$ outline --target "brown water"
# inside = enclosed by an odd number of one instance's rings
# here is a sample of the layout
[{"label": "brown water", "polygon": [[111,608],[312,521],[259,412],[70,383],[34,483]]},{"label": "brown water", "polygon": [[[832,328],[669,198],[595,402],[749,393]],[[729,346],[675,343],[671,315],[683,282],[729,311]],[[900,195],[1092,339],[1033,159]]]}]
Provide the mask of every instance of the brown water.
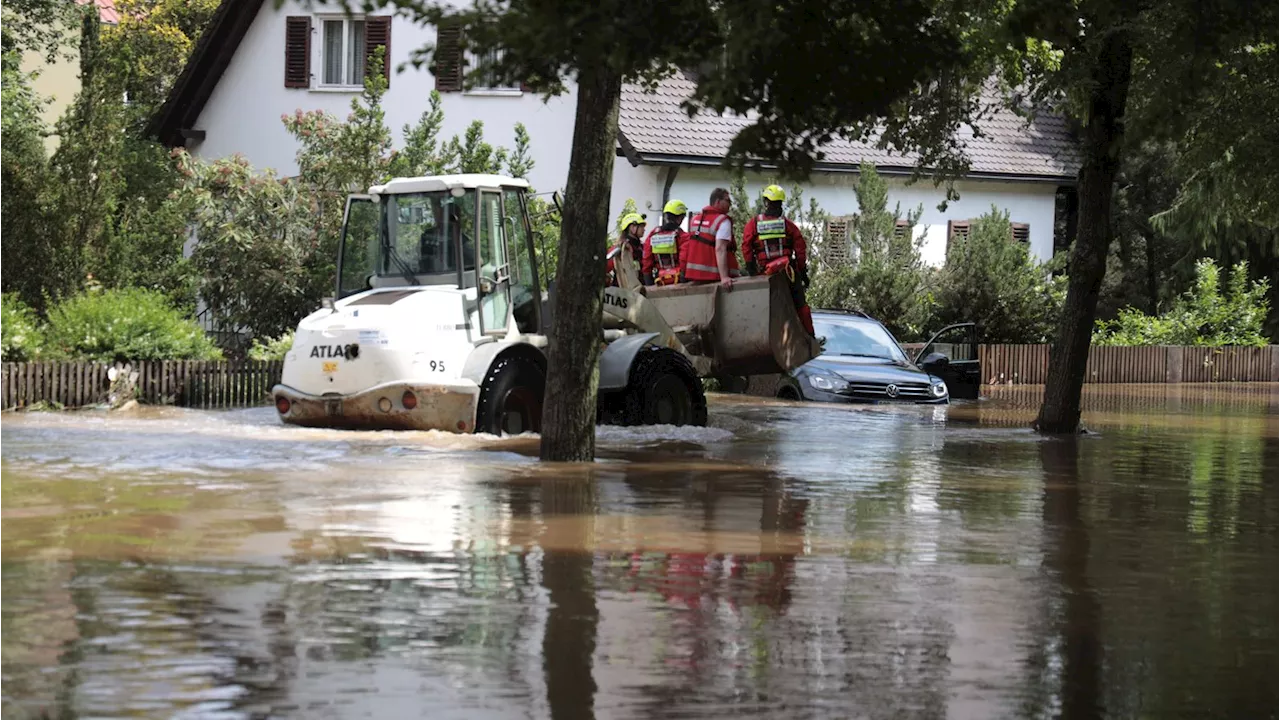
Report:
[{"label": "brown water", "polygon": [[1148,717],[1277,717],[1277,405],[1275,386],[1090,388],[1088,421],[1096,435],[1045,440],[1027,430],[1039,389],[1000,388],[982,402],[941,408],[798,405],[745,398],[715,398],[710,429],[601,429],[598,464],[552,468],[535,462],[536,438],[490,439],[423,433],[348,433],[285,428],[268,409],[215,413],[160,408],[111,417],[101,413],[5,415],[3,419],[3,716],[417,718],[837,717],[848,718]]}]

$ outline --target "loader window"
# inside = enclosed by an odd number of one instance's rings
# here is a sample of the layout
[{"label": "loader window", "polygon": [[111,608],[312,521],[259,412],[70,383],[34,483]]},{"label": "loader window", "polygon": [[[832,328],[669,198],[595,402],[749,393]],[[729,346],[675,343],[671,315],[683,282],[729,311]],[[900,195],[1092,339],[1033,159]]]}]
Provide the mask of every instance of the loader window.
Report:
[{"label": "loader window", "polygon": [[342,298],[371,288],[371,277],[374,273],[377,254],[377,207],[368,196],[352,196],[348,200],[342,235],[339,264],[339,282],[336,298]]},{"label": "loader window", "polygon": [[503,194],[503,227],[506,233],[507,247],[511,263],[511,293],[514,319],[522,333],[536,333],[538,329],[537,312],[539,295],[534,270],[533,248],[522,209],[522,190],[506,189]]},{"label": "loader window", "polygon": [[508,285],[510,271],[503,234],[500,195],[484,191],[480,196],[480,210],[479,247],[480,261],[479,276],[491,283],[481,298],[483,332],[490,333],[504,332],[507,327],[507,319],[510,302]]},{"label": "loader window", "polygon": [[436,276],[421,279],[428,283],[457,284],[460,263],[464,270],[475,270],[474,251],[459,248],[464,242],[473,248],[475,201],[474,192],[455,198],[447,192],[397,194],[385,196],[387,206],[385,247],[378,274],[389,277],[412,276]]}]

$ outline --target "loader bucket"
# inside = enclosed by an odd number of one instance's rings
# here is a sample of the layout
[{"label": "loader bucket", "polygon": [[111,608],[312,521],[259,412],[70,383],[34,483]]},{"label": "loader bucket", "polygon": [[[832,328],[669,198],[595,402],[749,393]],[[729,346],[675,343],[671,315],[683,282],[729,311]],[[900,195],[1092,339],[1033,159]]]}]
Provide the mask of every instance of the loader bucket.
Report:
[{"label": "loader bucket", "polygon": [[725,292],[718,284],[693,285],[689,284],[645,288],[647,299],[656,306],[669,326],[682,338],[692,354],[710,357],[712,370],[717,374],[748,375],[781,373],[802,365],[821,353],[819,342],[805,331],[792,300],[788,280],[781,275],[737,279],[732,291]]}]

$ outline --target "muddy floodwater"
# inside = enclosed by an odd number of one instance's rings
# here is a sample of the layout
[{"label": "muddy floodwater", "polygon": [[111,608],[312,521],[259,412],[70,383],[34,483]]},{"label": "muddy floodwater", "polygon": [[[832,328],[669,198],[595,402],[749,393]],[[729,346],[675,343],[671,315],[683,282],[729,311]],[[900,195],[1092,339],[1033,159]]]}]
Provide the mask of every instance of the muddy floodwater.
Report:
[{"label": "muddy floodwater", "polygon": [[555,467],[537,463],[537,439],[309,430],[282,426],[270,408],[220,412],[157,408],[118,413],[7,414],[0,418],[3,518],[3,717],[602,718],[1275,718],[1277,713],[1277,386],[1092,386],[1087,389],[1089,436],[1046,440],[1026,429],[1039,401],[1039,388],[994,388],[986,400],[943,407],[839,407],[717,395],[708,428],[601,428],[598,463]]}]

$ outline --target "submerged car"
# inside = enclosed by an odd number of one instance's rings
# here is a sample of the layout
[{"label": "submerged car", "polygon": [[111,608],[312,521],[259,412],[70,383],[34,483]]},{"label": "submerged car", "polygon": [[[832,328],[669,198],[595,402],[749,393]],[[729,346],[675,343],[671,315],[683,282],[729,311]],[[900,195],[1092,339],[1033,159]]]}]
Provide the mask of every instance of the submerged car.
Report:
[{"label": "submerged car", "polygon": [[945,404],[953,398],[976,398],[980,375],[977,359],[976,334],[972,323],[948,326],[934,336],[915,358],[908,357],[892,334],[878,320],[858,311],[813,310],[812,316],[816,336],[825,339],[824,354],[780,377],[777,396],[784,399],[849,403],[899,402]]}]

